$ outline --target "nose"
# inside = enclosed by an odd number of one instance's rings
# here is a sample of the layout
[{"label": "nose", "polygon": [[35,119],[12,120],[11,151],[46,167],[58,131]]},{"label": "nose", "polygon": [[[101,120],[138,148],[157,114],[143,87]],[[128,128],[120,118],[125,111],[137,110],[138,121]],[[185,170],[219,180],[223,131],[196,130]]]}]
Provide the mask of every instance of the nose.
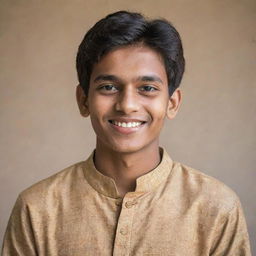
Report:
[{"label": "nose", "polygon": [[129,114],[133,112],[137,112],[139,109],[139,100],[137,96],[135,91],[131,88],[125,88],[119,93],[115,106],[116,111],[121,112],[124,114]]}]

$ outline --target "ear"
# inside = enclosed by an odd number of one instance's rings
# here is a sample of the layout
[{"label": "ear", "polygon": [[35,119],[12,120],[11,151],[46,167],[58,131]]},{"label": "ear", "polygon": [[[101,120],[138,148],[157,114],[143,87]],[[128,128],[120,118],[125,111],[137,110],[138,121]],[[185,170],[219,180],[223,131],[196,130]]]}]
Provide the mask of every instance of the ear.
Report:
[{"label": "ear", "polygon": [[79,84],[76,89],[76,98],[79,109],[80,110],[80,114],[84,117],[88,117],[90,113],[89,111],[88,102],[88,98],[85,94],[83,89]]},{"label": "ear", "polygon": [[167,115],[168,119],[173,120],[176,115],[181,104],[182,94],[181,96],[181,91],[179,88],[175,90],[170,98],[169,98],[167,110]]}]

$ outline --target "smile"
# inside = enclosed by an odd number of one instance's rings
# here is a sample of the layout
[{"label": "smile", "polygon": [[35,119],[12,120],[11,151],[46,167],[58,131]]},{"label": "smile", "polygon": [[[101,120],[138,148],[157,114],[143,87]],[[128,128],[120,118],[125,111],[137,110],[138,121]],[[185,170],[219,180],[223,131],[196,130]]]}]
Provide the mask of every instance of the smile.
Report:
[{"label": "smile", "polygon": [[125,128],[131,128],[138,127],[142,124],[144,123],[142,122],[121,122],[113,120],[110,120],[110,124],[111,123],[117,126]]}]

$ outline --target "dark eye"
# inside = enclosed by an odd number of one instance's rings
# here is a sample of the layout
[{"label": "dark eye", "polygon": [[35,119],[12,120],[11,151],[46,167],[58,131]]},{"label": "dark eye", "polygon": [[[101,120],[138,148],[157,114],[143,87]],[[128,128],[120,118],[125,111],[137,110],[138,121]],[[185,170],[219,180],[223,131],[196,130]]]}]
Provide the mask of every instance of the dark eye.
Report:
[{"label": "dark eye", "polygon": [[117,91],[117,87],[111,84],[106,84],[108,85],[104,85],[100,87],[100,89],[105,91],[112,92]]},{"label": "dark eye", "polygon": [[140,89],[140,91],[151,92],[158,90],[154,87],[149,85],[144,85],[146,86],[142,86]]}]

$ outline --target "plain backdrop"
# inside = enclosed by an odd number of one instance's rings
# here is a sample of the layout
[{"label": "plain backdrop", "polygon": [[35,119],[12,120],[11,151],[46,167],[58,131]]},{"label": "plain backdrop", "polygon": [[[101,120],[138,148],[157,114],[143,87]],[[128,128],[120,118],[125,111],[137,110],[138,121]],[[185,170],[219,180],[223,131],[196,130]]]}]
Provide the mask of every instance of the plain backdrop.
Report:
[{"label": "plain backdrop", "polygon": [[1,118],[0,155],[0,238],[1,242],[13,206],[18,195],[21,191],[36,182],[53,174],[74,163],[86,159],[95,146],[95,138],[89,119],[82,118],[79,114],[75,99],[75,90],[77,83],[75,67],[75,58],[78,45],[86,32],[96,21],[109,13],[122,9],[141,12],[152,18],[164,17],[172,22],[181,34],[187,66],[182,84],[183,102],[178,115],[174,121],[167,121],[161,137],[161,145],[165,147],[173,159],[197,169],[222,181],[234,190],[240,198],[244,209],[253,250],[256,256],[256,184],[255,166],[256,162],[256,102],[256,0],[157,0],[131,0],[127,1],[109,0],[61,0],[0,0],[0,114]]}]

